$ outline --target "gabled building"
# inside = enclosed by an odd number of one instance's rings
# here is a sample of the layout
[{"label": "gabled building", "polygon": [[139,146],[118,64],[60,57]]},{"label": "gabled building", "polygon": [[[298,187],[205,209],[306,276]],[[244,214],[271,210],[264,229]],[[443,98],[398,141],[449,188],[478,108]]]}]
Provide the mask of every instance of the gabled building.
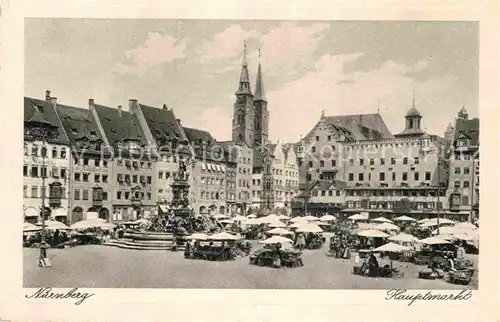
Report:
[{"label": "gabled building", "polygon": [[[95,104],[93,99],[89,99],[89,108],[92,113],[112,158],[107,162],[112,164],[113,169],[111,201],[113,206],[112,221],[126,221],[139,219],[157,210],[157,192],[156,181],[158,176],[156,166],[157,156],[150,146],[137,117],[129,111],[124,111],[121,105],[116,108]],[[138,103],[134,100],[129,100],[129,106],[133,106]]]},{"label": "gabled building", "polygon": [[340,180],[317,180],[310,188],[310,197],[307,209],[307,212],[315,216],[319,217],[329,213],[337,213],[341,211],[346,203],[346,188],[347,186],[345,182]]},{"label": "gabled building", "polygon": [[455,125],[455,130],[450,151],[450,174],[449,183],[446,195],[449,202],[450,211],[459,215],[467,218],[471,221],[477,220],[479,215],[479,127],[480,123],[478,118],[469,119],[466,109],[462,107],[458,114]]},{"label": "gabled building", "polygon": [[157,175],[156,174],[157,200],[161,208],[166,209],[161,205],[167,205],[172,201],[173,195],[171,185],[173,182],[174,174],[178,169],[178,158],[181,157],[189,163],[192,157],[189,147],[189,142],[180,120],[176,118],[174,110],[165,105],[161,108],[156,108],[132,101],[131,107],[131,111],[137,118],[149,145],[158,157],[156,165]]},{"label": "gabled building", "polygon": [[69,206],[71,213],[69,220],[71,224],[85,219],[84,214],[88,212],[97,212],[100,218],[109,220],[113,206],[111,201],[113,189],[112,163],[108,162],[111,156],[107,150],[105,141],[90,109],[84,108],[80,108],[58,104],[56,110],[65,131],[70,141],[71,145],[70,175],[67,179],[69,184],[71,197],[69,200]]},{"label": "gabled building", "polygon": [[[24,97],[24,146],[23,169],[23,204],[25,221],[35,223],[41,220],[42,210],[42,197],[45,196],[45,219],[51,218],[65,223],[69,222],[68,216],[69,212],[68,202],[69,196],[69,191],[68,187],[70,171],[70,142],[56,112],[57,98],[49,96],[51,92],[47,90],[45,100]],[[42,134],[41,128],[46,132],[46,140],[45,144],[40,138]],[[42,175],[46,179],[44,188]]]}]

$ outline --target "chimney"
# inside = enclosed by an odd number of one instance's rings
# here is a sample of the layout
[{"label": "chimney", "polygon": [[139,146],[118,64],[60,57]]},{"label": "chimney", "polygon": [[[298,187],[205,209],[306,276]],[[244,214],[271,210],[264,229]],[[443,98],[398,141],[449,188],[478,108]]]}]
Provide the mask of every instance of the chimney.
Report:
[{"label": "chimney", "polygon": [[53,106],[56,107],[57,105],[57,97],[51,97],[50,100]]},{"label": "chimney", "polygon": [[118,105],[118,109],[117,107],[119,117],[123,116],[122,115],[122,105]]},{"label": "chimney", "polygon": [[137,100],[135,99],[129,99],[129,112],[134,113],[137,107]]},{"label": "chimney", "polygon": [[93,98],[89,98],[88,102],[89,110],[91,110],[91,112],[94,108],[94,100]]},{"label": "chimney", "polygon": [[163,109],[169,110],[168,109],[168,108],[166,104],[163,104]]},{"label": "chimney", "polygon": [[51,92],[50,90],[46,90],[45,96],[45,100],[48,101],[50,101],[51,97]]}]

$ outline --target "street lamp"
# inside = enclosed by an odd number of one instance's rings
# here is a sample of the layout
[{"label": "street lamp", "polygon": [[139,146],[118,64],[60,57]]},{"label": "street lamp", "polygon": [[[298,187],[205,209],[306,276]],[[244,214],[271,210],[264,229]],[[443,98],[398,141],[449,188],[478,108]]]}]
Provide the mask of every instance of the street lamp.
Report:
[{"label": "street lamp", "polygon": [[57,126],[52,125],[51,123],[45,120],[39,110],[35,108],[35,113],[30,120],[26,121],[25,124],[27,127],[25,131],[25,139],[32,140],[40,140],[42,143],[41,156],[42,154],[42,168],[41,172],[42,182],[42,201],[41,210],[42,224],[41,239],[39,259],[39,267],[50,267],[51,263],[47,257],[47,250],[48,246],[46,243],[46,237],[45,214],[46,216],[45,201],[46,187],[45,183],[46,171],[45,158],[47,153],[46,144],[49,138],[54,138],[57,134]]}]

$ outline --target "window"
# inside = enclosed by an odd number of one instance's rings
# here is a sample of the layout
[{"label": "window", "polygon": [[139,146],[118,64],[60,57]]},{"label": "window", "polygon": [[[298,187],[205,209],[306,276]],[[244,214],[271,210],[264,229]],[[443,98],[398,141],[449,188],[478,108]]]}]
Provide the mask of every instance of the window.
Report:
[{"label": "window", "polygon": [[414,164],[419,164],[419,159],[420,158],[416,157],[414,159]]},{"label": "window", "polygon": [[349,173],[349,181],[353,181],[354,179],[354,174],[353,173]]},{"label": "window", "polygon": [[326,191],[324,190],[321,191],[321,196],[325,196],[326,195]]},{"label": "window", "polygon": [[328,135],[327,139],[329,140],[327,141],[331,141],[331,135]]},{"label": "window", "polygon": [[81,178],[81,174],[79,173],[75,173],[74,176],[74,181],[80,182],[78,181],[82,180],[79,178]]},{"label": "window", "polygon": [[359,159],[359,165],[362,166],[364,165],[364,159]]},{"label": "window", "polygon": [[470,168],[466,167],[464,167],[463,172],[465,174],[469,174],[470,172]]},{"label": "window", "polygon": [[402,181],[407,181],[408,177],[407,179],[408,175],[407,177],[407,172],[403,172],[402,175]]},{"label": "window", "polygon": [[38,156],[38,147],[33,146],[32,148],[32,152],[31,155],[34,156]]},{"label": "window", "polygon": [[88,158],[84,158],[83,160],[83,164],[84,166],[88,166],[89,164],[89,159]]},{"label": "window", "polygon": [[75,189],[74,192],[74,199],[76,200],[80,200],[80,191],[79,189]]},{"label": "window", "polygon": [[89,196],[89,193],[87,189],[83,189],[82,198],[84,200],[88,200]]},{"label": "window", "polygon": [[316,138],[316,141],[319,141],[319,136],[316,136],[315,140]]},{"label": "window", "polygon": [[364,173],[359,173],[358,176],[358,181],[364,181]]},{"label": "window", "polygon": [[383,158],[380,159],[380,164],[383,165],[385,165],[385,159]]},{"label": "window", "polygon": [[25,185],[23,187],[23,197],[26,198],[28,197],[28,187],[29,186]]},{"label": "window", "polygon": [[336,160],[331,160],[331,165],[332,167],[336,167]]},{"label": "window", "polygon": [[369,163],[371,164],[369,165],[374,165],[374,159],[370,159]]},{"label": "window", "polygon": [[38,196],[38,187],[36,186],[32,186],[31,191],[31,198],[37,198]]},{"label": "window", "polygon": [[313,167],[313,161],[309,161],[308,163],[309,167]]},{"label": "window", "polygon": [[34,178],[38,177],[38,167],[36,166],[32,166],[31,169],[31,177],[35,177]]},{"label": "window", "polygon": [[23,176],[28,176],[28,167],[29,166],[25,165],[23,167]]},{"label": "window", "polygon": [[66,149],[67,148],[63,148],[61,149],[61,153],[60,155],[61,159],[66,159],[67,154]]},{"label": "window", "polygon": [[42,167],[41,170],[41,174],[42,178],[47,178],[47,167]]},{"label": "window", "polygon": [[41,150],[41,156],[43,157],[47,157],[47,149],[46,147],[42,147]]},{"label": "window", "polygon": [[133,183],[137,183],[137,175],[133,175],[132,180]]},{"label": "window", "polygon": [[427,181],[431,180],[431,173],[430,171],[426,171],[425,174],[425,180]]},{"label": "window", "polygon": [[324,167],[324,162],[322,159],[320,162],[320,167]]},{"label": "window", "polygon": [[94,177],[94,181],[95,183],[99,183],[100,181],[100,175],[99,174],[95,174]]},{"label": "window", "polygon": [[396,162],[395,158],[391,158],[391,165],[395,165],[396,163]]},{"label": "window", "polygon": [[151,192],[147,192],[147,200],[151,200]]},{"label": "window", "polygon": [[147,176],[147,184],[151,184],[152,182],[152,177],[151,176]]},{"label": "window", "polygon": [[130,192],[128,191],[127,190],[124,194],[125,199],[128,200],[130,196]]},{"label": "window", "polygon": [[163,172],[160,171],[158,177],[159,179],[163,179]]},{"label": "window", "polygon": [[350,159],[349,161],[349,165],[352,166],[354,165],[354,159]]},{"label": "window", "polygon": [[313,153],[316,152],[316,148],[314,147],[312,147],[312,151]]},{"label": "window", "polygon": [[371,173],[368,173],[368,181],[371,181],[372,175],[371,177]]},{"label": "window", "polygon": [[419,180],[419,174],[420,173],[416,172],[414,174],[414,180],[417,181]]},{"label": "window", "polygon": [[383,172],[379,173],[379,181],[385,181],[385,174],[386,173]]},{"label": "window", "polygon": [[461,172],[461,168],[457,167],[455,168],[454,169],[454,173],[456,174],[460,174]]},{"label": "window", "polygon": [[329,190],[328,193],[329,196],[333,196],[333,190]]},{"label": "window", "polygon": [[102,163],[103,167],[107,167],[108,163],[106,160],[103,160],[103,165]]},{"label": "window", "polygon": [[57,158],[58,153],[57,152],[57,148],[54,147],[52,150],[52,158]]},{"label": "window", "polygon": [[403,159],[403,163],[404,165],[408,164],[408,158],[406,157],[404,158]]},{"label": "window", "polygon": [[462,205],[465,206],[469,205],[469,200],[468,196],[462,196]]},{"label": "window", "polygon": [[464,181],[463,184],[463,188],[469,188],[470,186],[470,182],[468,181]]},{"label": "window", "polygon": [[108,200],[108,194],[105,190],[104,192],[103,190],[102,195],[104,201]]},{"label": "window", "polygon": [[108,181],[108,175],[102,175],[102,181],[103,183],[107,183]]},{"label": "window", "polygon": [[122,192],[121,191],[117,191],[117,198],[118,200],[122,199]]},{"label": "window", "polygon": [[458,181],[454,181],[454,186],[455,188],[459,188],[460,186],[460,181],[456,180]]},{"label": "window", "polygon": [[83,182],[89,182],[89,173],[83,173]]},{"label": "window", "polygon": [[340,196],[340,191],[338,190],[336,190],[336,196]]},{"label": "window", "polygon": [[59,176],[59,169],[57,167],[53,167],[52,170],[52,177],[54,178],[58,178]]}]

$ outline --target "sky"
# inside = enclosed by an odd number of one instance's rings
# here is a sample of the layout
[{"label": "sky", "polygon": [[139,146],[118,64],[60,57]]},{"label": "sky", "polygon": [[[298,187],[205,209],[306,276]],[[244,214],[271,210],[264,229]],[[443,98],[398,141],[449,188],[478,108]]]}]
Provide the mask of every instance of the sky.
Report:
[{"label": "sky", "polygon": [[128,99],[135,99],[146,105],[160,107],[164,104],[173,109],[183,125],[209,131],[217,140],[230,140],[234,102],[242,63],[243,45],[246,40],[250,78],[254,89],[259,59],[259,49],[270,118],[269,130],[270,139],[285,142],[295,142],[308,133],[318,121],[323,110],[326,115],[339,115],[380,112],[392,133],[404,130],[404,115],[411,106],[414,92],[416,106],[423,116],[422,127],[432,134],[443,135],[448,124],[453,121],[463,104],[472,118],[478,116],[478,24],[473,22],[346,21],[209,20],[83,19],[30,18],[25,21],[25,96],[43,99],[48,88],[61,104],[87,108],[90,97],[98,104],[114,107],[119,105],[128,106]]}]

